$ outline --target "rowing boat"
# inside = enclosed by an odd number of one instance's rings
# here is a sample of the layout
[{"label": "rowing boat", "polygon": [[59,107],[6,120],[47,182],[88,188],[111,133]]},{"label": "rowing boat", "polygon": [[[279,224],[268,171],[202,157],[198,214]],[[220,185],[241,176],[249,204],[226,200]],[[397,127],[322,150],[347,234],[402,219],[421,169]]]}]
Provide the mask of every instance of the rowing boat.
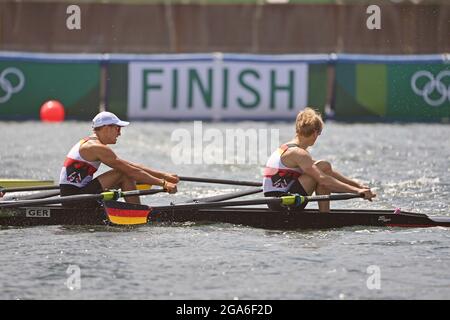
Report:
[{"label": "rowing boat", "polygon": [[65,208],[59,205],[34,206],[17,208],[0,208],[0,226],[7,226],[68,225],[106,225],[111,224],[110,215],[125,217],[131,217],[139,215],[148,217],[148,223],[154,224],[165,222],[229,223],[267,229],[291,230],[302,229],[321,229],[357,226],[404,227],[433,227],[437,226],[450,227],[450,216],[429,216],[417,213],[389,210],[337,209],[333,210],[328,214],[319,213],[316,209],[306,209],[302,211],[288,211],[280,212],[258,207],[213,208],[180,210],[174,207],[155,210],[151,210],[148,206],[131,204],[119,201],[105,201],[103,207],[93,208]]},{"label": "rowing boat", "polygon": [[0,181],[0,187],[5,188],[12,188],[25,187],[42,186],[46,186],[53,185],[55,181],[51,180],[42,180],[22,179],[9,179],[1,178]]}]

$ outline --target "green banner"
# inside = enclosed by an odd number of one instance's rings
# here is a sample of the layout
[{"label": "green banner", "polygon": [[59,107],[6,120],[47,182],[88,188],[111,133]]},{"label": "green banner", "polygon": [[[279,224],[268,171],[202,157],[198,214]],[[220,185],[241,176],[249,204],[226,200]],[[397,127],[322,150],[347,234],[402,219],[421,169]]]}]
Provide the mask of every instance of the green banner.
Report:
[{"label": "green banner", "polygon": [[344,63],[336,65],[336,80],[335,105],[336,119],[348,121],[369,120],[404,121],[448,121],[450,117],[450,66],[445,64],[357,64]]},{"label": "green banner", "polygon": [[325,64],[309,64],[308,85],[308,106],[318,110],[319,110],[323,116],[325,112],[325,106],[327,102],[327,81],[328,83],[327,70],[328,66]]},{"label": "green banner", "polygon": [[100,65],[96,63],[72,63],[28,62],[0,61],[0,120],[17,119],[39,119],[40,108],[43,103],[49,100],[59,100],[65,108],[66,119],[91,119],[98,112],[100,103],[99,99]]},{"label": "green banner", "polygon": [[127,109],[128,93],[128,63],[114,63],[109,65],[108,64],[107,101],[108,111],[115,113],[119,118],[127,119],[128,117]]}]

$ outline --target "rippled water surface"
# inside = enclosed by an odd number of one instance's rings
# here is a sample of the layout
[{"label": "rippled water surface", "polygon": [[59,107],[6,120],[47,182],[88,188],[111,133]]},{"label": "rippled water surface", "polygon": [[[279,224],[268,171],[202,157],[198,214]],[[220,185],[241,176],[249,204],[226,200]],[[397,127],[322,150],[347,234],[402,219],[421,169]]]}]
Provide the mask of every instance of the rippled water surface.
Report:
[{"label": "rippled water surface", "polygon": [[[133,228],[52,226],[27,228],[0,228],[0,299],[422,299],[450,299],[450,230],[444,228],[410,229],[357,227],[315,231],[273,231],[226,224],[180,224],[176,225],[150,225]],[[333,206],[343,208],[397,208],[430,214],[450,215],[450,125],[350,124],[327,123],[324,131],[311,152],[315,159],[327,159],[341,172],[375,187],[379,197],[373,203],[357,200],[336,202]],[[74,122],[52,125],[33,122],[0,122],[0,177],[58,179],[60,167],[68,150],[80,138],[89,134],[89,122]],[[208,176],[232,179],[260,180],[262,165],[257,163],[201,164],[175,164],[171,154],[179,143],[170,138],[176,129],[193,130],[193,122],[174,123],[136,122],[123,131],[114,150],[124,158],[187,176]],[[160,195],[144,198],[145,203],[164,203],[240,190],[231,186],[208,185],[183,182],[177,195]],[[279,129],[280,142],[290,139],[293,133],[293,125],[289,123],[230,122],[224,123],[203,123],[203,130],[218,129],[225,134],[225,129]],[[68,270],[71,265],[80,269],[81,289],[74,288]],[[380,276],[374,283],[373,270]],[[222,151],[228,151],[225,142]]]}]

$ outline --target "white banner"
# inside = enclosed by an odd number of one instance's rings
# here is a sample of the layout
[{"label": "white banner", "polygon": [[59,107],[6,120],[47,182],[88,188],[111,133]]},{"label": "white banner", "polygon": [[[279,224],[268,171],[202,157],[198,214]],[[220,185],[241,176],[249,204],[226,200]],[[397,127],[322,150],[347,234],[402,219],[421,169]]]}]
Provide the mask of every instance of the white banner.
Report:
[{"label": "white banner", "polygon": [[128,119],[289,119],[293,119],[299,111],[307,105],[308,97],[308,63],[294,63],[263,61],[259,62],[225,61],[218,59],[209,61],[160,61],[130,62],[128,69]]}]

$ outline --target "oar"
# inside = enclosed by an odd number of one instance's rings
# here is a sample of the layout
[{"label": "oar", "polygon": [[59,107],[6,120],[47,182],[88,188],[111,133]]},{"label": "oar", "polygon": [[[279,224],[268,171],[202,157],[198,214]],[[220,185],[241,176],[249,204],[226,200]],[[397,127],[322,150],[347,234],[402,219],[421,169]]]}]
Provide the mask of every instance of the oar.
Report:
[{"label": "oar", "polygon": [[46,191],[35,193],[25,195],[15,196],[10,196],[9,195],[10,199],[3,199],[6,200],[13,200],[17,201],[28,200],[43,199],[57,196],[61,195],[59,190],[48,190],[50,191]]},{"label": "oar", "polygon": [[[47,186],[41,186],[25,187],[5,188],[1,188],[0,186],[0,192],[2,193],[23,192],[40,191],[47,190],[59,190],[59,185],[49,185]],[[151,189],[153,185],[143,184],[139,184],[136,186],[138,190],[142,190]]]},{"label": "oar", "polygon": [[262,186],[262,182],[249,181],[231,180],[221,179],[205,178],[193,177],[179,176],[180,180],[182,181],[197,182],[206,183],[223,184],[232,185],[253,186]]},{"label": "oar", "polygon": [[154,194],[161,192],[167,192],[163,189],[148,189],[146,190],[118,191],[116,190],[104,192],[100,194],[85,194],[69,196],[52,199],[29,200],[17,201],[0,201],[0,208],[17,207],[31,206],[53,204],[57,204],[70,203],[82,201],[109,200],[116,200],[123,197],[134,196],[138,196]]},{"label": "oar", "polygon": [[48,185],[46,186],[40,186],[24,187],[4,188],[0,188],[0,192],[4,193],[19,192],[36,191],[51,190],[55,190],[59,189],[59,185]]},{"label": "oar", "polygon": [[192,203],[192,202],[196,203],[205,202],[213,202],[224,201],[233,199],[245,196],[262,192],[264,190],[261,188],[254,188],[252,189],[244,190],[226,194],[219,195],[208,197],[192,199],[193,200],[188,201],[188,203]]},{"label": "oar", "polygon": [[273,204],[280,204],[287,207],[298,207],[306,202],[319,201],[342,200],[364,197],[364,194],[335,194],[331,195],[308,196],[296,195],[291,195],[278,198],[270,197],[257,199],[236,201],[203,202],[199,203],[179,204],[174,204],[163,206],[156,206],[152,207],[144,205],[136,206],[132,209],[127,210],[126,206],[120,209],[115,208],[114,205],[120,203],[109,204],[105,201],[105,207],[108,218],[113,224],[122,225],[139,224],[143,224],[147,222],[149,214],[154,211],[181,210],[185,210],[227,207],[252,205]]},{"label": "oar", "polygon": [[182,204],[152,207],[153,210],[182,209],[197,209],[236,206],[271,204],[279,204],[288,207],[298,207],[305,203],[309,202],[322,201],[345,200],[364,197],[364,195],[362,194],[345,193],[345,194],[322,195],[316,196],[303,196],[298,194],[279,197],[269,197],[257,199],[234,201],[205,202],[190,204]]}]

